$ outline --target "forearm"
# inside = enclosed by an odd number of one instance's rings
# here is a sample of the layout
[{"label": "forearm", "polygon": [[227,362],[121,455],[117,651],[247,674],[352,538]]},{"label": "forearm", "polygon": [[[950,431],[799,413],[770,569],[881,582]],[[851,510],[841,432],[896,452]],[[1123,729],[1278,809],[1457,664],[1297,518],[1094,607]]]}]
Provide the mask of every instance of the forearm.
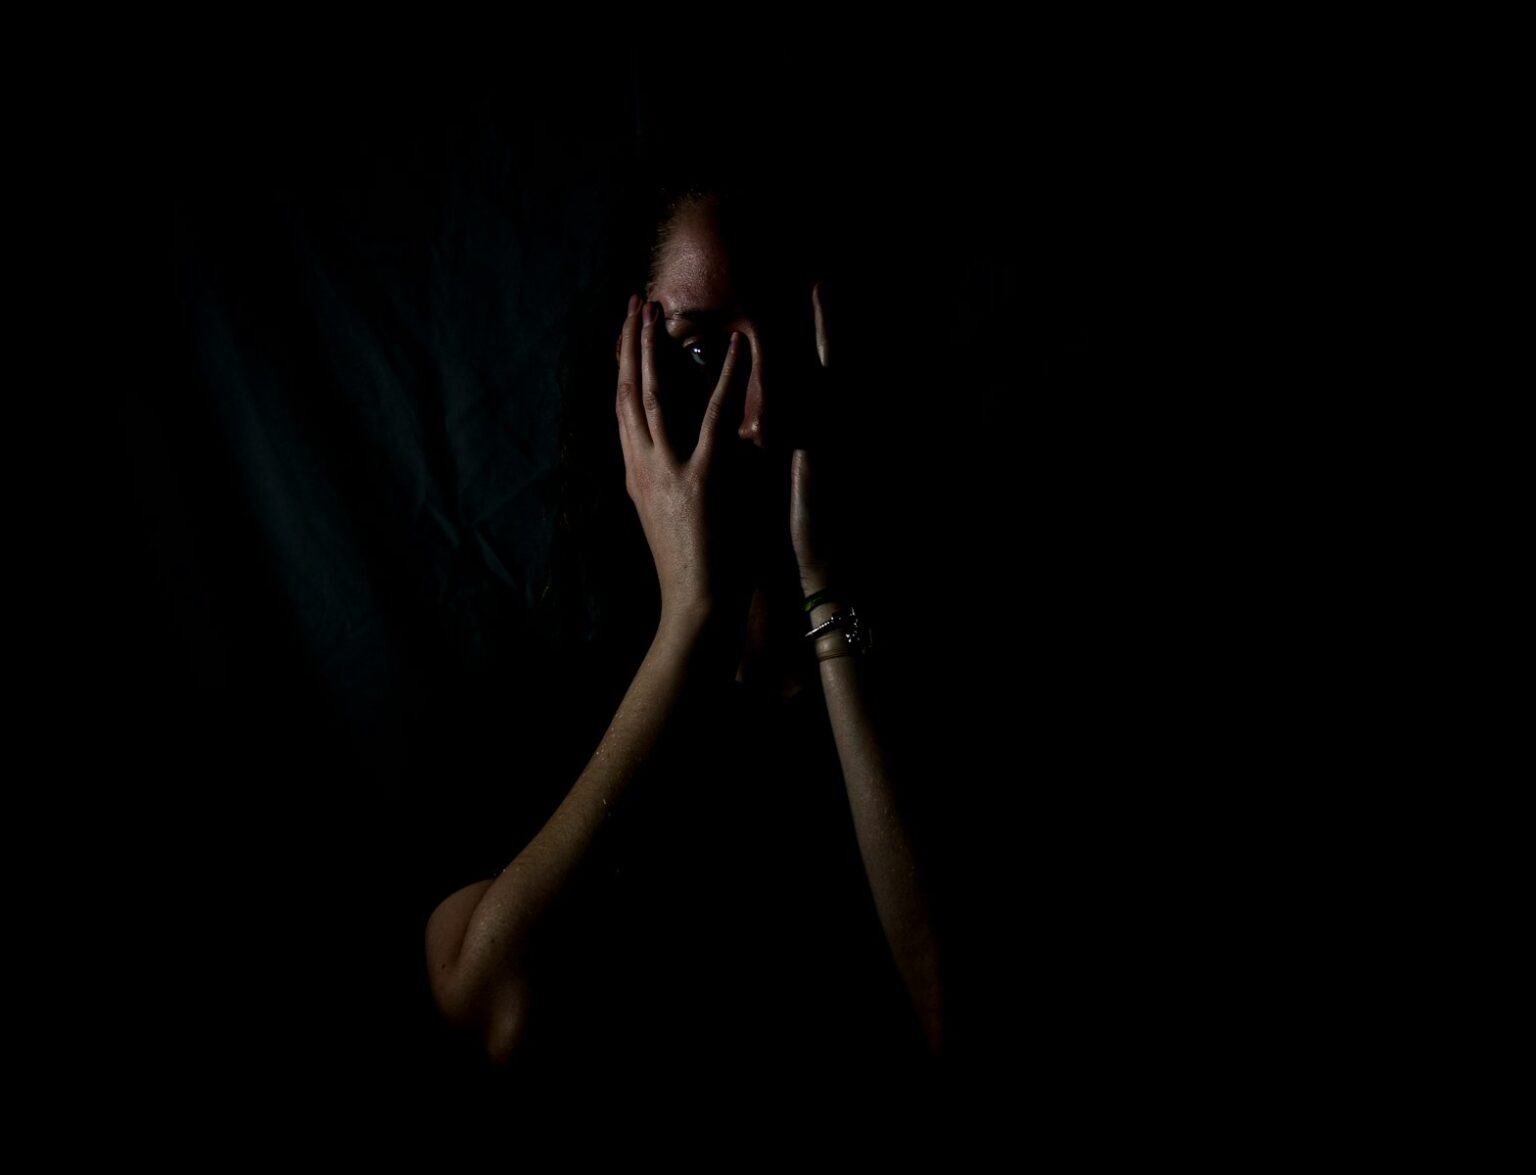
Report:
[{"label": "forearm", "polygon": [[[665,618],[605,733],[576,782],[540,830],[488,886],[484,882],[479,897],[462,922],[462,939],[452,960],[442,959],[433,978],[443,1010],[456,1018],[484,1020],[488,1015],[520,1021],[527,980],[522,968],[530,936],[546,922],[578,871],[589,866],[608,815],[651,758],[668,724],[675,720],[697,664],[704,639],[704,625],[691,617]],[[499,1034],[513,1040],[519,1033],[510,1027]]]},{"label": "forearm", "polygon": [[[892,785],[877,718],[870,704],[869,666],[858,655],[833,657],[819,663],[820,677],[847,790],[859,849],[883,931],[931,1049],[938,1052],[943,1040],[943,1015],[939,941],[931,898],[921,877],[909,825]],[[821,624],[842,607],[839,601],[829,600],[812,609],[811,625]]]}]

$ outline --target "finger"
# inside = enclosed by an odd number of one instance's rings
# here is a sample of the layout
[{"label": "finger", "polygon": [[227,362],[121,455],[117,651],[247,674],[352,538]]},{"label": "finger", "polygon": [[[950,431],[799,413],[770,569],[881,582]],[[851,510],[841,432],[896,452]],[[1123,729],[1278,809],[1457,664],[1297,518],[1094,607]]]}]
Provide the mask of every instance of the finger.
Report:
[{"label": "finger", "polygon": [[656,353],[658,332],[663,330],[662,308],[660,302],[647,302],[644,311],[645,321],[641,328],[642,372],[642,399],[649,424],[652,441],[666,452],[672,452],[667,440],[660,399],[661,382],[659,377]]},{"label": "finger", "polygon": [[826,369],[829,365],[829,346],[826,325],[826,314],[822,294],[823,280],[818,280],[813,287],[812,296],[814,310],[816,343],[822,367]]},{"label": "finger", "polygon": [[729,343],[727,352],[717,384],[706,407],[695,452],[697,460],[707,467],[711,459],[723,420],[727,418],[727,400],[730,395],[740,354],[745,345],[740,332],[733,331]]},{"label": "finger", "polygon": [[627,436],[626,453],[637,444],[650,444],[650,433],[641,404],[642,390],[640,362],[638,348],[639,322],[639,299],[632,294],[629,311],[620,340],[616,409],[620,422],[621,436]]},{"label": "finger", "polygon": [[620,442],[625,469],[625,480],[626,490],[633,496],[634,492],[633,483],[635,457],[632,451],[631,428],[626,419],[626,414],[620,406],[616,412]]}]

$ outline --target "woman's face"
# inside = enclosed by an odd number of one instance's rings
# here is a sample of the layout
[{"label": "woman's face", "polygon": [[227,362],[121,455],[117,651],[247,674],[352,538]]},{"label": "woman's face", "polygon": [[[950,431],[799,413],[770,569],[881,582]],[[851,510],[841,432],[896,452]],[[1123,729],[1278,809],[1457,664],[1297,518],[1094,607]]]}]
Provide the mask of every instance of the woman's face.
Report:
[{"label": "woman's face", "polygon": [[741,335],[733,383],[714,449],[714,466],[726,512],[723,519],[744,572],[761,585],[786,568],[793,580],[794,554],[790,544],[790,459],[805,434],[801,423],[820,386],[820,361],[816,348],[816,323],[809,279],[790,271],[768,225],[759,230],[733,227],[713,197],[684,204],[663,233],[646,299],[660,303],[667,341],[656,354],[667,433],[679,458],[687,459],[696,443],[704,410],[717,383],[734,329]]},{"label": "woman's face", "polygon": [[760,248],[758,242],[724,231],[715,197],[684,204],[665,235],[647,297],[663,304],[665,330],[671,344],[662,373],[664,394],[669,398],[669,432],[679,450],[690,450],[696,440],[703,410],[716,383],[733,329],[742,333],[734,411],[723,423],[722,449],[738,448],[731,440],[749,444],[763,454],[786,460],[795,440],[817,361],[810,284],[775,272],[771,249]]}]

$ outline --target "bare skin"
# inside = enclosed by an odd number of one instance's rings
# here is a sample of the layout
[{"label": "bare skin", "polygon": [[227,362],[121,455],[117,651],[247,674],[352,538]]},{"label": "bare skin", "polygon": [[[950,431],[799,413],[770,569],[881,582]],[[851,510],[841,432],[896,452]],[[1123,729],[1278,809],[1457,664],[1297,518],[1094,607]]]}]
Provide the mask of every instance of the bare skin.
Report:
[{"label": "bare skin", "polygon": [[[538,1005],[538,980],[522,964],[530,936],[557,905],[557,898],[588,859],[607,813],[647,762],[669,723],[677,720],[686,691],[724,666],[720,650],[731,652],[739,682],[770,675],[779,693],[790,696],[806,684],[772,644],[785,608],[797,611],[788,627],[801,629],[800,603],[765,575],[778,545],[762,541],[753,517],[724,511],[723,470],[743,442],[788,462],[790,544],[803,595],[834,585],[809,448],[774,448],[775,427],[791,415],[778,413],[771,373],[795,369],[776,349],[784,345],[741,302],[712,206],[706,201],[685,206],[673,224],[643,310],[634,298],[616,349],[619,373],[615,407],[626,466],[626,484],[655,559],[663,608],[654,640],[591,760],[548,822],[499,876],[461,889],[440,903],[426,926],[427,965],[433,993],[445,1018],[476,1030],[493,1060],[511,1059]],[[818,670],[847,790],[858,846],[883,931],[931,1051],[943,1049],[944,1023],[939,938],[869,699],[868,668],[855,656],[820,661]],[[659,351],[670,345],[697,359],[716,358],[720,375],[704,362],[708,399],[666,398],[660,377]],[[814,363],[831,368],[826,314],[817,287],[812,290],[816,334]],[[810,613],[817,625],[841,609],[844,601],[829,598]],[[693,437],[698,439],[687,460],[679,460],[672,435]],[[770,468],[751,460],[736,468]]]}]

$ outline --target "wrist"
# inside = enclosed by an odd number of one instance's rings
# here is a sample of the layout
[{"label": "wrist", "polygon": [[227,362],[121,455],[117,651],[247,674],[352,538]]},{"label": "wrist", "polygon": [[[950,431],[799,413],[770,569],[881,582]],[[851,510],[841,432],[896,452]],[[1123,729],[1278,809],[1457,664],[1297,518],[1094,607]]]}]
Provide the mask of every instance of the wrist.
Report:
[{"label": "wrist", "polygon": [[722,606],[714,601],[695,600],[686,605],[664,606],[653,647],[660,649],[664,656],[681,658],[689,680],[720,681],[735,675],[742,653],[745,625],[745,609],[736,607],[733,597],[730,603]]},{"label": "wrist", "polygon": [[699,642],[709,629],[715,611],[711,600],[700,598],[682,602],[664,602],[658,623],[657,640],[679,642],[691,645]]},{"label": "wrist", "polygon": [[816,602],[805,614],[812,626],[820,623],[850,604],[850,598],[844,594],[846,585],[823,568],[813,573],[802,573],[803,605],[817,597]]},{"label": "wrist", "polygon": [[803,596],[808,597],[831,586],[831,577],[825,564],[819,563],[803,564],[799,566],[799,575]]}]

